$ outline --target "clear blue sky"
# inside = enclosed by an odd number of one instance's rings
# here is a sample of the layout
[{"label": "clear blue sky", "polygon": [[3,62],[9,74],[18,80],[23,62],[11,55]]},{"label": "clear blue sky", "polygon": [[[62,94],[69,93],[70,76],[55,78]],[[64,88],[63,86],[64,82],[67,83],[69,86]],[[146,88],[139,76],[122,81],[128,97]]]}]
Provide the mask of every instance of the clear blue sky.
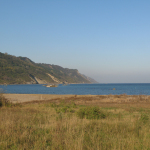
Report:
[{"label": "clear blue sky", "polygon": [[17,56],[25,56],[38,63],[56,64],[66,68],[78,69],[80,73],[82,73],[95,79],[101,83],[150,83],[150,0],[94,0],[96,1],[88,0],[9,0],[0,0],[0,52],[11,54]]}]

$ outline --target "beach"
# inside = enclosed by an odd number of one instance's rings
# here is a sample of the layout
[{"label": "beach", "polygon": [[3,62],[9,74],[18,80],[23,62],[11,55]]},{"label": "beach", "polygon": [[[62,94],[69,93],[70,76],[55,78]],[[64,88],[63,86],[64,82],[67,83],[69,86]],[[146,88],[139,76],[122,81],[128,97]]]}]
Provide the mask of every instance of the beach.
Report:
[{"label": "beach", "polygon": [[3,94],[6,99],[13,103],[32,103],[36,102],[40,103],[45,102],[59,102],[63,100],[65,101],[69,101],[73,100],[76,104],[83,105],[92,105],[105,106],[103,105],[111,106],[124,105],[131,106],[135,105],[141,107],[149,108],[150,106],[150,96],[148,95],[128,95],[124,94],[118,95],[65,95],[47,94]]}]

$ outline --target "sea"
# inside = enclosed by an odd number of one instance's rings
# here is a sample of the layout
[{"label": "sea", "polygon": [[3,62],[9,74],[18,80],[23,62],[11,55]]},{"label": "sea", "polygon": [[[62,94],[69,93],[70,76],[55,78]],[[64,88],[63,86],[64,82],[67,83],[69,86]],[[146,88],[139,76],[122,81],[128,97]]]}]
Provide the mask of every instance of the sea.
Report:
[{"label": "sea", "polygon": [[111,95],[109,94],[116,95],[124,94],[131,95],[150,95],[150,83],[127,83],[121,84],[121,83],[119,84],[71,84],[67,85],[59,84],[58,87],[46,87],[41,84],[23,85],[0,85],[0,92],[5,93],[26,94],[64,94],[83,95]]}]

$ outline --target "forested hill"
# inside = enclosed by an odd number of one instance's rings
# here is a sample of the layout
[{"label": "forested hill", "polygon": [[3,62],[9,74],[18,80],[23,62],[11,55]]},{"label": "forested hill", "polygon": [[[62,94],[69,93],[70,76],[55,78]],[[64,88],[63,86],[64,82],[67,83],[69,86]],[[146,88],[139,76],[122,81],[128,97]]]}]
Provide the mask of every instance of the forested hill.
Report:
[{"label": "forested hill", "polygon": [[61,67],[56,65],[45,64],[41,63],[41,64],[33,62],[33,61],[26,57],[18,57],[10,55],[6,53],[5,54],[0,52],[0,84],[39,84],[58,83],[92,83],[91,80],[87,80],[89,79],[79,73],[78,70],[74,69],[70,69]]}]

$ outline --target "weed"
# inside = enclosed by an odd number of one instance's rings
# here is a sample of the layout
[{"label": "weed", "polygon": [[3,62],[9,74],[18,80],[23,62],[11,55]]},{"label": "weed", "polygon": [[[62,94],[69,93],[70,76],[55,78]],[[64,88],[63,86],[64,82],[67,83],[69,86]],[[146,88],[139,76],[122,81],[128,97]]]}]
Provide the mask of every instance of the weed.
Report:
[{"label": "weed", "polygon": [[71,106],[72,108],[76,108],[77,107],[75,103],[73,102],[72,101]]},{"label": "weed", "polygon": [[53,108],[56,108],[57,107],[56,103],[52,103],[49,105]]},{"label": "weed", "polygon": [[71,108],[70,109],[69,107],[68,112],[72,113],[76,112]]},{"label": "weed", "polygon": [[60,109],[56,108],[55,109],[56,113],[60,113],[62,111]]},{"label": "weed", "polygon": [[59,105],[60,107],[64,107],[66,104],[64,100],[62,100]]},{"label": "weed", "polygon": [[67,107],[63,107],[62,109],[61,107],[61,112],[66,113],[68,108]]},{"label": "weed", "polygon": [[150,117],[146,114],[142,113],[141,116],[140,121],[145,124],[148,122],[149,118]]},{"label": "weed", "polygon": [[62,114],[61,112],[60,112],[56,118],[56,121],[62,121],[62,117],[63,119]]},{"label": "weed", "polygon": [[73,108],[77,108],[76,104],[74,102],[68,103],[70,104],[66,103],[64,100],[59,103],[61,104],[51,103],[50,106],[54,108],[55,108],[56,113],[65,113],[70,112],[71,113],[75,112]]},{"label": "weed", "polygon": [[135,123],[134,131],[136,136],[137,135],[138,138],[140,135],[140,131],[142,126],[140,121],[138,119]]}]

